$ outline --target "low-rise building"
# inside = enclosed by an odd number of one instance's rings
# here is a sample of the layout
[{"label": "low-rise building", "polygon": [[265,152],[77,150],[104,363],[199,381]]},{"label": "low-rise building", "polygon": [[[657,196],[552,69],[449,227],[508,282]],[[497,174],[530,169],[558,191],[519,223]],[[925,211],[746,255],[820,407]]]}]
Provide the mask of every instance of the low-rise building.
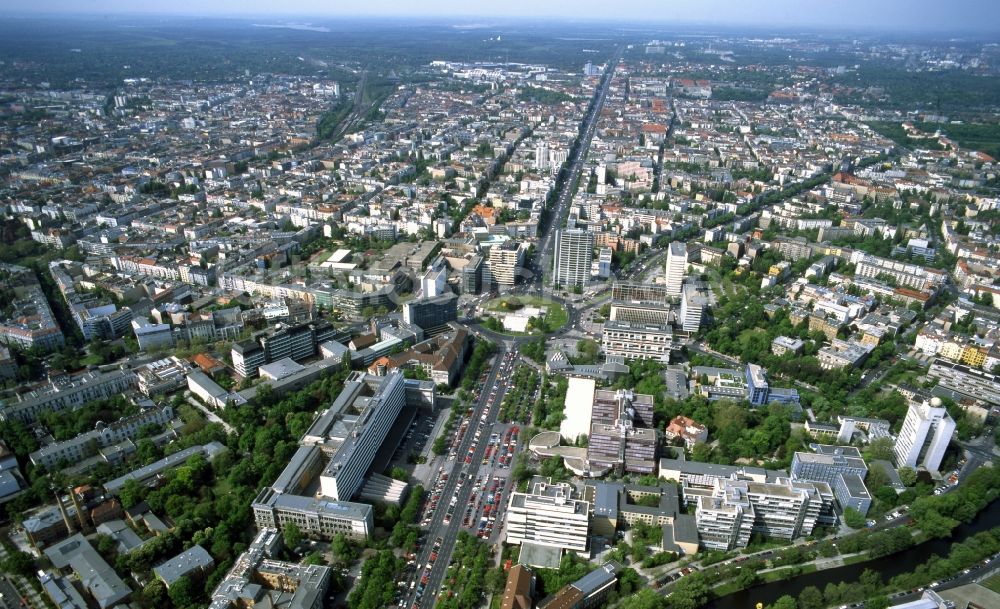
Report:
[{"label": "low-rise building", "polygon": [[78,533],[47,549],[45,555],[57,569],[71,569],[100,609],[108,609],[127,599],[131,594],[131,589],[120,578],[115,571],[90,544],[83,535]]},{"label": "low-rise building", "polygon": [[804,348],[804,341],[800,339],[783,336],[778,336],[771,342],[771,350],[774,355],[780,356],[786,353],[791,353],[795,355],[801,354]]},{"label": "low-rise building", "polygon": [[208,609],[242,609],[248,607],[286,607],[290,609],[321,609],[324,605],[331,578],[331,568],[321,565],[302,565],[283,561],[278,559],[282,544],[280,531],[273,528],[265,528],[260,531],[247,550],[238,557],[232,568],[212,593]]},{"label": "low-rise building", "polygon": [[818,351],[817,356],[821,367],[828,370],[849,367],[857,367],[863,364],[873,349],[872,345],[868,344],[854,343],[834,338],[829,346],[824,346]]},{"label": "low-rise building", "polygon": [[211,555],[201,546],[197,544],[153,568],[154,575],[163,582],[167,589],[183,577],[206,572],[215,564]]},{"label": "low-rise building", "polygon": [[616,562],[610,561],[574,582],[565,586],[550,597],[539,603],[539,609],[590,609],[598,606],[605,600],[617,581],[617,572],[622,568]]},{"label": "low-rise building", "polygon": [[183,465],[192,456],[200,454],[210,460],[222,452],[228,450],[225,446],[218,442],[213,441],[203,445],[189,447],[150,464],[132,471],[103,485],[105,489],[109,494],[117,496],[128,480],[134,480],[142,484],[149,484],[155,481],[163,472]]},{"label": "low-rise building", "polygon": [[664,436],[668,441],[677,438],[681,438],[686,448],[691,449],[698,442],[703,442],[707,441],[708,435],[708,430],[706,426],[682,415],[679,415],[671,420],[664,432]]}]

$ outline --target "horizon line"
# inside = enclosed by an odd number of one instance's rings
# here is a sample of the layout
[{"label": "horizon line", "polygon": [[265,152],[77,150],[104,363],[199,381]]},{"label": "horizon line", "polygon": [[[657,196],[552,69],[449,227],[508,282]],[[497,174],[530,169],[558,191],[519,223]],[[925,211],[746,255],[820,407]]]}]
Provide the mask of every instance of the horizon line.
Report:
[{"label": "horizon line", "polygon": [[326,13],[306,12],[254,12],[240,13],[211,11],[203,13],[159,11],[66,11],[28,10],[22,9],[7,10],[0,18],[0,22],[28,18],[43,20],[120,17],[133,18],[212,18],[229,20],[276,19],[331,19],[392,21],[401,20],[417,20],[424,23],[439,23],[453,25],[463,21],[493,21],[499,23],[475,23],[482,29],[519,22],[526,25],[543,23],[639,25],[648,28],[667,26],[729,29],[738,28],[779,32],[823,33],[858,33],[892,35],[930,34],[941,35],[994,35],[1000,40],[1000,30],[993,24],[972,25],[961,28],[938,28],[931,24],[924,26],[895,26],[859,24],[855,25],[815,23],[776,24],[742,21],[710,21],[656,17],[640,20],[615,16],[601,17],[550,15],[445,14],[401,13],[388,14],[353,12]]}]

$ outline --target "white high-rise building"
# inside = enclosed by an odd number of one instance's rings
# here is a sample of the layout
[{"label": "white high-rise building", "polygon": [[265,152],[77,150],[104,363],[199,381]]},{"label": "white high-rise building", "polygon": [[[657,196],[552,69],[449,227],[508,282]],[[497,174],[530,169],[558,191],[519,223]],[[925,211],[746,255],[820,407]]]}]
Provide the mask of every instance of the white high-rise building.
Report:
[{"label": "white high-rise building", "polygon": [[590,280],[593,260],[594,234],[589,231],[581,229],[561,229],[556,231],[553,270],[553,283],[564,287],[583,286]]},{"label": "white high-rise building", "polygon": [[541,170],[549,169],[550,165],[549,150],[548,143],[544,141],[537,144],[535,150],[535,161],[536,169]]},{"label": "white high-rise building", "polygon": [[603,279],[610,277],[611,273],[611,267],[613,259],[613,254],[611,248],[607,247],[601,249],[598,256],[597,275]]},{"label": "white high-rise building", "polygon": [[512,240],[492,247],[489,251],[488,258],[484,269],[485,273],[483,283],[485,289],[497,289],[501,291],[505,291],[513,287],[522,270],[525,250],[520,243]]},{"label": "white high-rise building", "polygon": [[426,298],[436,297],[446,293],[447,271],[442,263],[439,267],[432,265],[421,278],[421,286],[422,296]]},{"label": "white high-rise building", "polygon": [[697,332],[700,327],[708,301],[707,297],[697,289],[695,285],[688,284],[683,286],[683,293],[681,301],[680,314],[681,322],[683,330],[689,332]]},{"label": "white high-rise building", "polygon": [[921,466],[930,471],[937,471],[956,426],[955,421],[949,416],[940,399],[936,397],[927,402],[911,402],[894,448],[897,467],[909,466],[914,468]]},{"label": "white high-rise building", "polygon": [[680,296],[682,293],[682,286],[687,267],[687,248],[684,242],[675,241],[670,243],[668,250],[666,265],[666,280],[667,294],[670,296]]}]

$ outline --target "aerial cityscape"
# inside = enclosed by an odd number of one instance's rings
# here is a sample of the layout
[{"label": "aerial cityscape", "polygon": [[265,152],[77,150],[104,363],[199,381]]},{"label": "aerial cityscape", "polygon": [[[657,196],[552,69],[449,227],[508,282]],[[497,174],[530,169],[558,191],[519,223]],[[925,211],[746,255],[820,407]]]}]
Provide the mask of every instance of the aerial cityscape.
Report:
[{"label": "aerial cityscape", "polygon": [[972,0],[949,3],[851,0],[814,9],[795,2],[524,2],[472,7],[444,0],[406,7],[380,0],[349,10],[306,0],[280,4],[39,0],[0,16],[0,609],[1000,609],[1000,90],[1000,7]]}]

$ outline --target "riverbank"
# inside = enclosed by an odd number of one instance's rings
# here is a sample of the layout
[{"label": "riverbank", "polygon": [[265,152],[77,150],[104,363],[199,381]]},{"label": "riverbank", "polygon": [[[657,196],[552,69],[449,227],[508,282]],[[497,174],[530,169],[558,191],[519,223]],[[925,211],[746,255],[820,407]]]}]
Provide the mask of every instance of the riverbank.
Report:
[{"label": "riverbank", "polygon": [[[739,581],[727,583],[713,590],[716,597],[703,605],[703,609],[744,609],[757,603],[772,604],[783,596],[797,597],[807,588],[812,587],[823,590],[829,586],[842,586],[846,582],[859,582],[864,571],[872,571],[880,575],[883,581],[918,570],[932,554],[943,556],[949,553],[953,544],[962,542],[974,535],[1000,526],[1000,500],[994,500],[968,524],[961,524],[954,529],[951,536],[945,539],[927,539],[902,551],[866,560],[867,553],[854,553],[841,556],[846,564],[823,569],[804,570],[805,565],[783,569],[787,577],[776,581],[769,579],[777,576],[762,577],[763,581],[755,581],[750,585],[737,590],[732,589],[732,585],[739,585]],[[795,573],[800,566],[803,570]]]}]

